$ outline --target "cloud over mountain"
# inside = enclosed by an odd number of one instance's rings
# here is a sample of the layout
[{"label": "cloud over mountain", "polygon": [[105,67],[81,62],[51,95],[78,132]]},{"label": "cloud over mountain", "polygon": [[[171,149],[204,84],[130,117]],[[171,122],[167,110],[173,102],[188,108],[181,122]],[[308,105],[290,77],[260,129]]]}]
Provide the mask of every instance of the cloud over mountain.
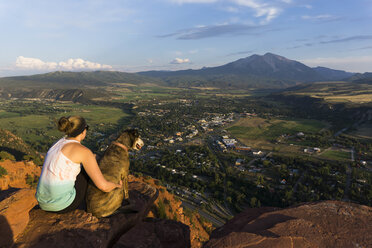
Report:
[{"label": "cloud over mountain", "polygon": [[187,58],[184,59],[180,58],[176,58],[169,63],[174,64],[181,64],[190,63],[190,60]]},{"label": "cloud over mountain", "polygon": [[367,72],[371,71],[372,60],[372,56],[365,55],[367,56],[361,56],[339,57],[318,57],[310,59],[304,59],[300,61],[310,66],[317,66],[330,67],[334,69],[344,70],[345,69],[345,65],[348,65],[348,71],[353,72]]},{"label": "cloud over mountain", "polygon": [[57,62],[45,62],[40,59],[36,58],[30,58],[22,56],[17,57],[15,65],[17,69],[30,70],[43,70],[41,71],[50,70],[105,70],[112,69],[112,66],[88,61],[79,58],[75,59],[69,59],[65,61]]}]

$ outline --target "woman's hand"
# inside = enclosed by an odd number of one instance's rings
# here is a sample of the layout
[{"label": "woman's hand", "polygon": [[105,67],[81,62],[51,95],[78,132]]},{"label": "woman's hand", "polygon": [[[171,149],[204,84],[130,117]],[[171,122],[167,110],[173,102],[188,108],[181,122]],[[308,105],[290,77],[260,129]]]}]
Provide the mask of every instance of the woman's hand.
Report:
[{"label": "woman's hand", "polygon": [[105,192],[110,192],[115,189],[117,188],[121,188],[122,186],[122,180],[120,180],[119,184],[118,184],[111,182],[107,181],[107,184],[105,188],[104,189],[100,189]]}]

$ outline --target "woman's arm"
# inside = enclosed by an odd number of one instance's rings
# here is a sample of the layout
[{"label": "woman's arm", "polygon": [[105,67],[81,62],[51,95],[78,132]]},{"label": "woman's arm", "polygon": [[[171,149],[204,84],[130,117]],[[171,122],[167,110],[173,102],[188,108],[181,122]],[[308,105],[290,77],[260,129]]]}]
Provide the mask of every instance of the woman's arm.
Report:
[{"label": "woman's arm", "polygon": [[120,181],[120,185],[106,180],[103,175],[98,165],[95,157],[91,150],[83,146],[82,147],[82,161],[81,161],[85,170],[96,186],[101,190],[105,192],[109,192],[116,188],[121,188],[122,186],[122,181]]}]

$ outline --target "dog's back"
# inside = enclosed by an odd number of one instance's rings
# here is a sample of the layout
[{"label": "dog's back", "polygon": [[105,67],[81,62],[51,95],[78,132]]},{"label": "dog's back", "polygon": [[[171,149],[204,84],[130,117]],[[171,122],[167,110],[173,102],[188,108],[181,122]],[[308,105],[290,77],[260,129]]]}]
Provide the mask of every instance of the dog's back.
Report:
[{"label": "dog's back", "polygon": [[121,205],[125,195],[126,199],[129,199],[128,186],[129,162],[129,156],[128,149],[138,150],[141,149],[144,144],[140,138],[137,130],[132,129],[125,131],[109,146],[99,164],[100,170],[107,181],[119,183],[121,179],[123,183],[123,187],[119,189],[118,188],[106,193],[97,188],[91,181],[88,185],[86,198],[87,206],[87,211],[98,217],[105,217],[113,214]]},{"label": "dog's back", "polygon": [[[87,211],[91,213],[97,217],[105,217],[114,213],[116,209],[120,207],[124,197],[124,193],[123,188],[115,189],[110,192],[104,192],[99,189],[91,182],[88,185],[86,197],[87,207]],[[106,180],[111,182],[118,183],[122,180],[126,163],[127,163],[129,167],[129,158],[123,159],[123,155],[118,158],[118,152],[123,152],[114,146],[109,147],[104,156],[101,160],[99,164],[102,173]],[[111,149],[119,150],[115,152]]]}]

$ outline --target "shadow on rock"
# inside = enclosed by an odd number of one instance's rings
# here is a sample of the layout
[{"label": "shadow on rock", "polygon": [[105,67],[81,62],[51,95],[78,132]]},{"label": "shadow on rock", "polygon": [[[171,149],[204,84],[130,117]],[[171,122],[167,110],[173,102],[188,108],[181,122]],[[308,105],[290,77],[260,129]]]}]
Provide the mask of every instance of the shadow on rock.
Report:
[{"label": "shadow on rock", "polygon": [[110,217],[99,219],[82,210],[77,210],[63,214],[47,212],[40,209],[33,209],[30,213],[30,220],[26,229],[16,241],[16,247],[51,247],[56,248],[61,247],[111,247],[119,240],[122,235],[139,223],[145,218],[154,202],[158,196],[158,191],[154,188],[146,184],[137,182],[133,182],[129,185],[131,201],[135,202],[135,206],[139,213],[132,213],[128,214],[120,213]]},{"label": "shadow on rock", "polygon": [[186,225],[179,222],[173,220],[159,219],[148,218],[141,223],[137,225],[128,232],[123,235],[120,239],[112,248],[134,248],[138,247],[145,248],[152,248],[156,247],[163,248],[187,248],[191,247],[190,236],[190,228]]},{"label": "shadow on rock", "polygon": [[2,215],[0,215],[0,247],[3,248],[7,247],[11,247],[13,243],[13,233],[7,219]]},{"label": "shadow on rock", "polygon": [[7,198],[14,193],[20,190],[19,188],[8,188],[10,189],[0,191],[0,202]]}]

